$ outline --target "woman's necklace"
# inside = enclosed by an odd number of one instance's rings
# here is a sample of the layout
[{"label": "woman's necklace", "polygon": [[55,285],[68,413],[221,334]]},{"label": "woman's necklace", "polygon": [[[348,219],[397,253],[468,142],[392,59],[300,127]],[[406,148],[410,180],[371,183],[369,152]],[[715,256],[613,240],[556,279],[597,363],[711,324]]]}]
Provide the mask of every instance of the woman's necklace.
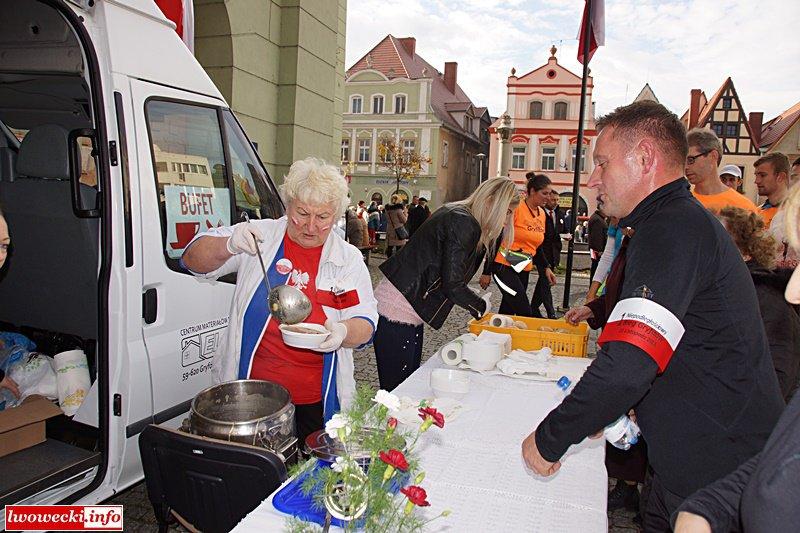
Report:
[{"label": "woman's necklace", "polygon": [[524,202],[530,213],[533,218],[537,218],[539,215],[539,207],[537,204],[537,210],[536,214],[534,214],[528,202],[527,197]]}]

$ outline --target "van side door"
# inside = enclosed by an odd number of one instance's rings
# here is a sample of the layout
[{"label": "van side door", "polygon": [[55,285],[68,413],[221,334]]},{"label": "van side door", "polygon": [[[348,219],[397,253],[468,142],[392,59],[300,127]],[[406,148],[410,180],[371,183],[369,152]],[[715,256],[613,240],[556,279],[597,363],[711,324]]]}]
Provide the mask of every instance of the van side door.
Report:
[{"label": "van side door", "polygon": [[[234,284],[200,282],[180,265],[180,257],[184,248],[195,234],[220,225],[229,225],[233,222],[234,204],[226,169],[221,108],[224,103],[216,99],[136,80],[131,81],[141,201],[143,273],[142,296],[142,332],[147,351],[152,380],[153,418],[157,424],[179,417],[172,425],[179,424],[195,394],[211,384],[211,367],[214,355],[221,350],[234,288]],[[145,424],[138,424],[136,430],[141,431]]]}]

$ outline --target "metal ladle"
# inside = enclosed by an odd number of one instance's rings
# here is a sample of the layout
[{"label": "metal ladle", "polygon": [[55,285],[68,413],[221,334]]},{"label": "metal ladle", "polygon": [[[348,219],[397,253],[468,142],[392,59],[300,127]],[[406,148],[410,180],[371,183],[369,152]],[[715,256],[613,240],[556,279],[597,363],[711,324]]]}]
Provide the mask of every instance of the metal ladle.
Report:
[{"label": "metal ladle", "polygon": [[[312,306],[308,297],[301,291],[294,287],[282,284],[271,289],[262,256],[258,240],[253,236],[257,251],[257,255],[263,275],[264,284],[268,295],[267,300],[270,312],[279,323],[290,325],[302,322],[311,314]],[[242,219],[250,223],[248,212],[242,212]]]}]

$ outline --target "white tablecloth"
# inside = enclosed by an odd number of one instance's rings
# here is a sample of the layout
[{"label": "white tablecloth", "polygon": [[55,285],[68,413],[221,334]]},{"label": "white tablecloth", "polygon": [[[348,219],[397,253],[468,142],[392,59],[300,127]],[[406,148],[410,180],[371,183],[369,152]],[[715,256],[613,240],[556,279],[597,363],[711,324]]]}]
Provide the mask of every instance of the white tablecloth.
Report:
[{"label": "white tablecloth", "polygon": [[[463,401],[465,408],[451,421],[446,421],[444,429],[433,427],[420,439],[416,451],[426,476],[422,486],[426,489],[431,506],[424,509],[424,515],[433,517],[445,509],[451,509],[453,514],[430,523],[426,531],[469,532],[505,531],[580,532],[607,531],[607,474],[604,464],[604,440],[587,440],[569,450],[562,461],[562,469],[552,477],[543,478],[526,469],[521,454],[521,442],[561,400],[562,394],[552,382],[538,382],[472,373],[470,392]],[[235,533],[279,531],[284,527],[286,516],[274,509],[270,497],[244,518],[234,529]],[[438,357],[433,357],[394,391],[397,395],[415,398],[433,397],[428,383],[430,371],[444,365]],[[574,359],[575,372],[580,373],[590,361]]]}]

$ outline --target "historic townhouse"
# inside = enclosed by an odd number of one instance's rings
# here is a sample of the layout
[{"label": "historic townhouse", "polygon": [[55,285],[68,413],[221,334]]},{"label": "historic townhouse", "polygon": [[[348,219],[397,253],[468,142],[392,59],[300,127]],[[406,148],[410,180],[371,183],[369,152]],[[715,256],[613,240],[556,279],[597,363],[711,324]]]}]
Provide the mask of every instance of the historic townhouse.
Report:
[{"label": "historic townhouse", "polygon": [[396,38],[389,34],[351,67],[346,74],[341,153],[342,165],[348,175],[353,200],[375,200],[385,204],[397,188],[396,179],[381,165],[380,144],[386,140],[391,140],[407,152],[415,152],[430,158],[430,163],[423,163],[418,177],[400,182],[400,194],[407,197],[418,195],[427,197],[433,209],[446,202],[464,198],[476,188],[481,174],[487,178],[486,168],[481,172],[478,154],[488,152],[488,134],[486,130],[491,122],[487,108],[475,106],[457,83],[457,62],[446,62],[441,73],[416,53],[416,38]]},{"label": "historic townhouse", "polygon": [[[507,113],[510,117],[512,132],[504,156],[509,176],[524,187],[525,174],[530,171],[542,172],[548,175],[563,198],[563,205],[571,204],[571,195],[575,164],[580,165],[580,177],[581,185],[579,210],[582,214],[591,213],[596,203],[595,193],[585,187],[593,167],[592,152],[596,137],[594,114],[594,107],[592,103],[593,77],[589,77],[587,84],[587,109],[585,115],[585,136],[579,159],[576,164],[577,140],[580,106],[581,78],[560,65],[556,57],[557,48],[552,46],[547,63],[519,77],[513,67],[507,81]],[[496,132],[501,119],[496,119],[490,128],[491,140],[489,171],[493,177],[498,173],[501,143]]]}]

